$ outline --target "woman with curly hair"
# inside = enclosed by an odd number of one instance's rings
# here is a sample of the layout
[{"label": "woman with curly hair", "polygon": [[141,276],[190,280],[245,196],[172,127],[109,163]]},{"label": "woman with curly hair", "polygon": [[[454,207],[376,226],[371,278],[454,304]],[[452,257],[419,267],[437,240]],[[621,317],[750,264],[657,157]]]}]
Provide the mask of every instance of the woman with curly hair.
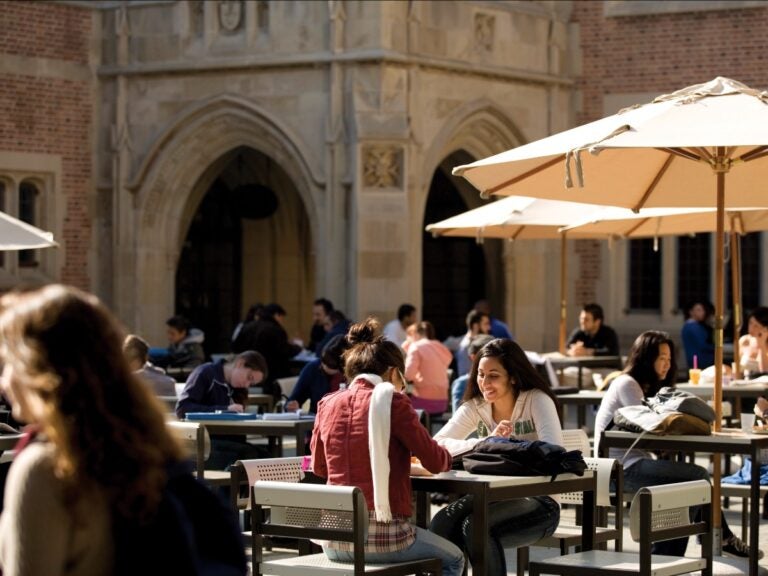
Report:
[{"label": "woman with curly hair", "polygon": [[[50,285],[34,291],[8,294],[0,298],[0,354],[4,363],[0,384],[17,420],[27,423],[28,442],[17,454],[7,478],[4,512],[0,518],[0,566],[5,576],[123,574],[137,567],[141,549],[135,544],[159,537],[170,550],[180,536],[162,529],[157,520],[167,511],[166,487],[180,478],[192,480],[184,467],[182,450],[167,430],[162,408],[149,389],[132,374],[121,352],[122,332],[109,312],[93,296],[63,285]],[[185,567],[186,558],[154,559],[150,572],[159,567]]]}]

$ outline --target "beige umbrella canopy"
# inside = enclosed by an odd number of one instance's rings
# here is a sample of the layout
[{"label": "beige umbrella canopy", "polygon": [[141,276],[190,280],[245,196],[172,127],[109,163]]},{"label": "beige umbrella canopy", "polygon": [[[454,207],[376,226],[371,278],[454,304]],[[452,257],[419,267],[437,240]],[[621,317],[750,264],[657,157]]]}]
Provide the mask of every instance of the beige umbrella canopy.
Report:
[{"label": "beige umbrella canopy", "polygon": [[58,245],[53,239],[53,235],[15,218],[0,211],[0,250],[5,251],[44,248]]},{"label": "beige umbrella canopy", "polygon": [[543,200],[526,197],[510,196],[428,226],[426,230],[436,236],[473,237],[480,243],[486,238],[500,238],[512,240],[539,239],[561,239],[561,266],[559,348],[564,354],[567,324],[566,269],[566,238],[593,238],[594,234],[586,234],[579,231],[571,233],[559,232],[560,228],[576,220],[584,219],[599,211],[601,207],[595,205],[561,201]]}]

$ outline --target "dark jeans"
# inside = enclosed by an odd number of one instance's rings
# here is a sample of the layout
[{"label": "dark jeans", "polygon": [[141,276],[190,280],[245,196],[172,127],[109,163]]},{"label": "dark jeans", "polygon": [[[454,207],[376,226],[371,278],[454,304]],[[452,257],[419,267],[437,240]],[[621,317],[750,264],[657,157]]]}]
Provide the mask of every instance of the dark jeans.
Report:
[{"label": "dark jeans", "polygon": [[[551,535],[559,523],[560,507],[551,497],[539,496],[492,503],[489,509],[489,552],[487,572],[490,576],[506,576],[507,572],[504,547],[514,548],[532,544],[543,537]],[[451,541],[469,554],[470,562],[474,560],[471,554],[473,495],[463,497],[440,510],[433,518],[430,529],[437,534]]]},{"label": "dark jeans", "polygon": [[[703,479],[710,480],[709,472],[702,467],[691,463],[668,460],[660,460],[642,459],[624,470],[624,488],[626,492],[636,492],[639,488]],[[657,554],[675,556],[684,556],[688,542],[688,537],[654,543],[652,547],[652,553]],[[722,539],[726,540],[733,535],[721,510]],[[692,512],[692,520],[697,521],[701,520],[702,507],[693,507]]]},{"label": "dark jeans", "polygon": [[265,458],[270,456],[269,451],[264,447],[251,444],[244,440],[239,440],[237,436],[222,437],[218,436],[211,437],[211,453],[205,465],[206,469],[215,470],[227,470],[235,461],[252,459]]}]

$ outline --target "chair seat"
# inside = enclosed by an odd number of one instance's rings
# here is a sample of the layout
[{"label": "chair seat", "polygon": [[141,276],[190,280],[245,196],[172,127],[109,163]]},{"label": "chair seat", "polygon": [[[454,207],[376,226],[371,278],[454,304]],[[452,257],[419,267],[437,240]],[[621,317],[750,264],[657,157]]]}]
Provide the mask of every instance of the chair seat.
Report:
[{"label": "chair seat", "polygon": [[205,470],[203,481],[212,486],[224,486],[229,487],[231,484],[231,472],[218,470]]},{"label": "chair seat", "polygon": [[[592,571],[598,565],[602,574],[611,572],[620,573],[637,574],[639,567],[639,557],[637,552],[593,551],[595,550],[551,558],[541,562],[530,562],[531,569],[536,565],[542,565],[547,567],[540,572],[544,574],[549,573],[564,574],[570,572],[575,574],[581,567]],[[652,555],[652,575],[657,576],[670,576],[704,569],[706,565],[706,560],[702,558],[693,558],[657,555]],[[548,569],[553,569],[551,573]]]},{"label": "chair seat", "polygon": [[[350,563],[333,562],[323,553],[263,561],[260,566],[261,573],[265,575],[284,576],[307,576],[313,574],[332,574],[340,576],[354,576],[354,565]],[[404,574],[414,574],[430,570],[435,568],[436,559],[423,559],[425,560],[388,564],[367,564],[365,568],[366,573],[383,575],[387,573]]]},{"label": "chair seat", "polygon": [[[555,531],[551,536],[543,538],[536,542],[537,546],[552,547],[560,547],[561,541],[565,541],[568,547],[580,545],[582,534],[582,526],[567,525],[559,525]],[[599,543],[615,540],[618,534],[618,529],[610,527],[596,527],[594,542]]]}]

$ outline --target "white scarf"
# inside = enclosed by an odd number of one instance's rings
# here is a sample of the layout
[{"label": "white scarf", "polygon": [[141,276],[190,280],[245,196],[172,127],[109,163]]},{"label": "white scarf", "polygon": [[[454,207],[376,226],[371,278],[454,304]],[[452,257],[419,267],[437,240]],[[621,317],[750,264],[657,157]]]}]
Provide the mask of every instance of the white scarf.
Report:
[{"label": "white scarf", "polygon": [[382,381],[379,376],[368,374],[361,374],[354,380],[363,379],[374,384],[368,415],[369,435],[368,441],[372,474],[375,512],[377,521],[388,522],[392,521],[392,516],[389,499],[389,477],[390,473],[389,450],[391,427],[391,406],[394,387],[391,383]]}]

